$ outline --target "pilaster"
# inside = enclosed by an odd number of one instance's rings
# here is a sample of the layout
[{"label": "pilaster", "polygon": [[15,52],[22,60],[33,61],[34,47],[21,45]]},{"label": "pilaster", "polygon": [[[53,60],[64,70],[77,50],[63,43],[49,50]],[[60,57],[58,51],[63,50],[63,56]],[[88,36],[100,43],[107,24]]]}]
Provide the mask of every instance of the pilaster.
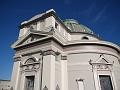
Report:
[{"label": "pilaster", "polygon": [[19,81],[20,73],[20,67],[21,57],[19,56],[15,57],[14,58],[14,62],[12,75],[11,82],[11,86],[13,89],[14,90],[18,90]]},{"label": "pilaster", "polygon": [[42,61],[43,65],[43,66],[42,70],[43,68],[42,72],[43,70],[42,75],[42,90],[45,88],[48,88],[48,90],[55,90],[55,52],[51,50],[46,50],[48,51],[44,51],[43,54],[43,63]]},{"label": "pilaster", "polygon": [[67,65],[67,56],[66,55],[62,55],[61,58],[61,90],[68,90],[68,78]]}]

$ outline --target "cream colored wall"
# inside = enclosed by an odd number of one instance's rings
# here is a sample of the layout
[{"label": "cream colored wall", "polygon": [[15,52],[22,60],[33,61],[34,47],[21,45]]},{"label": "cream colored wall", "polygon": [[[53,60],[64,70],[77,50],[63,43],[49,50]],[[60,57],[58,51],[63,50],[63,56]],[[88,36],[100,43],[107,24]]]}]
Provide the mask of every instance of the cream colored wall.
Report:
[{"label": "cream colored wall", "polygon": [[[99,53],[90,53],[86,52],[88,53],[76,53],[72,54],[72,53],[68,55],[68,81],[69,89],[67,90],[78,90],[77,85],[76,79],[83,79],[84,84],[85,88],[85,90],[95,90],[95,84],[93,76],[94,78],[94,74],[92,70],[92,66],[89,63],[90,60],[94,61],[93,62],[97,61],[101,54]],[[105,54],[104,55],[105,59],[109,60],[111,62],[115,61],[114,62],[112,72],[110,73],[113,83],[113,87],[115,87],[115,90],[119,90],[119,86],[118,84],[120,83],[119,81],[120,79],[118,75],[120,74],[119,67],[120,69],[119,65],[120,66],[118,61],[118,57],[112,55],[108,55],[107,53]],[[110,74],[106,72],[105,74]],[[96,89],[99,90],[101,89]],[[102,73],[104,73],[103,71]]]},{"label": "cream colored wall", "polygon": [[18,51],[16,51],[16,55],[22,55],[32,52],[37,52],[42,50],[43,51],[49,50],[53,47],[51,47],[51,42],[45,43],[42,42],[42,44],[34,46],[24,49],[22,49]]},{"label": "cream colored wall", "polygon": [[0,80],[0,90],[10,90],[11,84],[9,80]]},{"label": "cream colored wall", "polygon": [[[86,66],[75,65],[77,66],[68,66],[68,90],[79,90],[78,87],[78,85],[76,81],[78,79],[83,79],[83,83],[84,83],[85,90],[95,90],[94,82],[93,75],[92,71],[90,71],[92,70],[85,68],[90,66],[88,66],[84,67]],[[82,68],[78,70],[79,69],[70,69],[70,67],[73,68],[77,67],[75,68]]]},{"label": "cream colored wall", "polygon": [[62,38],[66,39],[68,41],[72,40],[71,39],[71,35],[70,34],[63,26],[60,22],[56,20],[55,22],[58,24],[58,28],[56,29],[55,27],[55,30],[58,36],[60,36]]},{"label": "cream colored wall", "polygon": [[42,85],[42,90],[45,86],[49,89],[47,90],[55,90],[55,56],[51,55],[46,55],[48,56],[44,56],[43,59],[43,75],[42,82],[43,80]]},{"label": "cream colored wall", "polygon": [[83,37],[88,37],[88,39],[94,41],[98,41],[99,39],[93,36],[86,34],[82,33],[78,33],[76,34],[72,34],[71,36],[71,40],[82,40]]},{"label": "cream colored wall", "polygon": [[95,53],[108,54],[113,55],[117,57],[118,57],[118,52],[116,50],[106,46],[96,45],[89,45],[85,44],[87,45],[81,45],[71,46],[64,48],[64,51],[67,53],[87,53],[85,52]]}]

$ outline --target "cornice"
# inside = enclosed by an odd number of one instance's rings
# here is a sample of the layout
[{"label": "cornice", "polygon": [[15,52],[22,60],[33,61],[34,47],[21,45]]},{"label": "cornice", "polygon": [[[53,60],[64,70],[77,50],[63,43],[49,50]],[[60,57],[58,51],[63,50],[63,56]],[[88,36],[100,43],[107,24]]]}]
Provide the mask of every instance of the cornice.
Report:
[{"label": "cornice", "polygon": [[[58,43],[61,47],[65,47],[79,45],[93,45],[104,46],[109,47],[115,49],[119,54],[120,52],[120,47],[117,45],[107,41],[89,41],[91,40],[85,41],[79,41],[81,40],[77,41],[66,41],[66,42],[61,40],[61,39],[55,36],[56,35],[51,35],[49,36],[48,36],[44,38],[38,39],[37,41],[29,43],[30,44],[34,44],[35,43],[44,41],[49,40],[53,40]],[[23,46],[19,46],[15,47],[15,49],[18,48],[27,46],[26,47],[28,46],[26,45],[21,45]]]}]

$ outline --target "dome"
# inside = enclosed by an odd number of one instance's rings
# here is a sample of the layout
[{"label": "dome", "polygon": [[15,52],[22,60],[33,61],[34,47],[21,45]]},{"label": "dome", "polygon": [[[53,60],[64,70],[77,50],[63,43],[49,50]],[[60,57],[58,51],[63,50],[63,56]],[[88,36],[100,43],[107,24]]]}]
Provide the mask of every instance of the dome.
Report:
[{"label": "dome", "polygon": [[63,21],[63,22],[71,32],[81,32],[93,34],[93,31],[87,27],[81,24],[79,24],[79,22],[73,19],[67,19]]}]

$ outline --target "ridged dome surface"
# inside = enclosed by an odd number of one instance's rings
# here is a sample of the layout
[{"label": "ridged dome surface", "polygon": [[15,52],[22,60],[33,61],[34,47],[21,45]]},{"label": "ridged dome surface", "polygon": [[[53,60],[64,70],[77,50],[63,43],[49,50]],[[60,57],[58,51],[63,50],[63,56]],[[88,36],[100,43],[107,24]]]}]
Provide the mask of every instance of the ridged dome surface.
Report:
[{"label": "ridged dome surface", "polygon": [[86,26],[81,24],[79,24],[79,22],[73,19],[67,19],[63,21],[64,23],[71,32],[81,32],[93,34],[93,31]]}]

